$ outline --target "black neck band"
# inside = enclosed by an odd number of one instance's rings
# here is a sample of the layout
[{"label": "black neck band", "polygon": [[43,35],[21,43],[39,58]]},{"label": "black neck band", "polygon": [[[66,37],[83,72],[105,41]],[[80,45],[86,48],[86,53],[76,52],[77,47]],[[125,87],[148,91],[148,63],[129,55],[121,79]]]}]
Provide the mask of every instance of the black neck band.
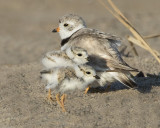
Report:
[{"label": "black neck band", "polygon": [[65,45],[69,40],[72,36],[72,35],[80,30],[82,29],[80,29],[78,30],[71,35],[70,37],[66,38],[61,41],[61,47]]},{"label": "black neck band", "polygon": [[68,42],[71,37],[71,36],[67,38],[66,38],[61,41],[61,46],[63,46]]}]

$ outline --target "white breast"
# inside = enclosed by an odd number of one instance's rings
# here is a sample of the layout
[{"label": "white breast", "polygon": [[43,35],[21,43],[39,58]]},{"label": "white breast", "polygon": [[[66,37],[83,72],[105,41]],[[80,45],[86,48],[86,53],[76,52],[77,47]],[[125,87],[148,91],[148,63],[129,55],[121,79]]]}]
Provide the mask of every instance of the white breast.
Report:
[{"label": "white breast", "polygon": [[43,78],[47,80],[48,84],[53,83],[58,84],[58,77],[57,73],[58,75],[58,70],[55,70],[54,73],[50,74],[46,74],[42,75]]},{"label": "white breast", "polygon": [[48,89],[55,88],[58,84],[58,70],[56,70],[51,74],[44,74],[43,77],[44,78],[49,82],[46,83],[48,83],[46,87],[46,89]]},{"label": "white breast", "polygon": [[71,80],[67,79],[59,86],[61,86],[59,91],[65,93],[63,92],[69,91],[73,91],[77,89],[80,90],[84,90],[86,87],[84,83],[84,82],[79,79],[69,79]]}]

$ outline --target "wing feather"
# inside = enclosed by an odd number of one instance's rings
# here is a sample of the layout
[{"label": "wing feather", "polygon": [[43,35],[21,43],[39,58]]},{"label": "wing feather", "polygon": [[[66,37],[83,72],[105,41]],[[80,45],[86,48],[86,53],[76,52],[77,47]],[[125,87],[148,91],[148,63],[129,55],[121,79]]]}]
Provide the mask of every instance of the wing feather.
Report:
[{"label": "wing feather", "polygon": [[[131,71],[135,71],[137,70],[133,68],[128,65],[122,58],[117,48],[116,43],[117,41],[121,41],[119,40],[121,39],[113,35],[104,33],[94,29],[92,29],[85,28],[80,30],[74,34],[73,34],[68,43],[69,46],[76,46],[84,48],[88,52],[89,56],[95,56],[103,59],[106,61],[102,61],[100,62],[105,64],[97,64],[96,66],[101,68],[101,65],[107,65],[108,68],[113,69],[127,70]],[[97,59],[94,59],[94,61],[97,61]]]}]

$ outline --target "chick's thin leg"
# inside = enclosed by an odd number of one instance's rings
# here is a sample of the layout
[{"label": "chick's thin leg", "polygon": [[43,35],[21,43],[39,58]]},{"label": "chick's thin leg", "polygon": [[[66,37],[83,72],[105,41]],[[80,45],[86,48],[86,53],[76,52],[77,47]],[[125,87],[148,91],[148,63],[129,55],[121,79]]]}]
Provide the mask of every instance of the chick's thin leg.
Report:
[{"label": "chick's thin leg", "polygon": [[66,111],[64,107],[64,102],[66,98],[66,94],[63,94],[61,97],[61,98],[62,109],[65,113]]},{"label": "chick's thin leg", "polygon": [[56,93],[56,98],[57,102],[61,107],[63,112],[65,112],[64,106],[62,104],[59,97],[60,96],[59,92],[57,95]]},{"label": "chick's thin leg", "polygon": [[53,101],[53,99],[51,95],[51,88],[50,90],[49,88],[48,93],[47,99]]},{"label": "chick's thin leg", "polygon": [[85,91],[85,94],[87,94],[88,90],[89,92],[90,87],[88,86]]}]

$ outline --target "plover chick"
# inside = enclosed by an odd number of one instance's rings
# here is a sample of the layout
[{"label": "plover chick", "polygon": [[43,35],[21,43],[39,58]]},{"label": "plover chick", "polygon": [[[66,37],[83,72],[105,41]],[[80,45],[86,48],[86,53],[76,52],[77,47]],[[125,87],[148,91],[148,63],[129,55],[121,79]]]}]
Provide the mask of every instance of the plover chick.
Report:
[{"label": "plover chick", "polygon": [[[58,28],[53,30],[53,32],[59,32],[59,34],[61,38],[61,50],[64,50],[68,48],[73,46],[80,47],[84,48],[88,52],[90,60],[89,62],[91,66],[93,66],[96,71],[100,71],[104,72],[107,70],[116,70],[118,69],[123,75],[127,75],[130,74],[129,71],[137,71],[136,69],[129,66],[122,58],[117,48],[121,41],[120,38],[115,36],[116,35],[108,34],[104,33],[94,29],[87,28],[85,23],[83,19],[80,17],[76,15],[72,14],[70,14],[63,16],[59,21],[59,26]],[[115,81],[115,77],[118,82],[121,76],[120,77],[118,72],[116,75],[114,74],[111,75]],[[126,81],[127,86],[131,87],[135,87],[136,86],[135,82],[132,86]],[[130,79],[130,77],[127,78]]]},{"label": "plover chick", "polygon": [[[84,64],[88,62],[88,55],[87,51],[79,47],[70,47],[68,48],[64,51],[53,51],[46,53],[45,57],[43,57],[42,62],[43,65],[47,68],[59,67],[63,67],[74,66],[75,64],[79,65],[80,64]],[[51,90],[49,88],[48,93],[48,99],[51,100],[52,100],[51,94]]]},{"label": "plover chick", "polygon": [[88,55],[87,51],[82,48],[78,47],[70,47],[68,48],[64,51],[53,51],[46,53],[46,54],[42,59],[42,63],[46,68],[61,67],[73,66],[73,64],[84,64],[88,62]]},{"label": "plover chick", "polygon": [[[87,88],[87,86],[93,82],[97,79],[99,79],[99,76],[97,76],[95,71],[91,66],[85,65],[76,65],[73,67],[57,67],[50,69],[41,71],[42,78],[46,79],[47,80],[47,84],[46,89],[55,89],[53,90],[57,93],[56,95],[56,99],[58,103],[62,108],[63,111],[66,111],[64,107],[64,100],[66,96],[65,92],[66,93],[70,91],[73,91],[77,89],[79,90],[83,90]],[[61,96],[61,102],[59,98],[60,93],[64,95]]]}]

